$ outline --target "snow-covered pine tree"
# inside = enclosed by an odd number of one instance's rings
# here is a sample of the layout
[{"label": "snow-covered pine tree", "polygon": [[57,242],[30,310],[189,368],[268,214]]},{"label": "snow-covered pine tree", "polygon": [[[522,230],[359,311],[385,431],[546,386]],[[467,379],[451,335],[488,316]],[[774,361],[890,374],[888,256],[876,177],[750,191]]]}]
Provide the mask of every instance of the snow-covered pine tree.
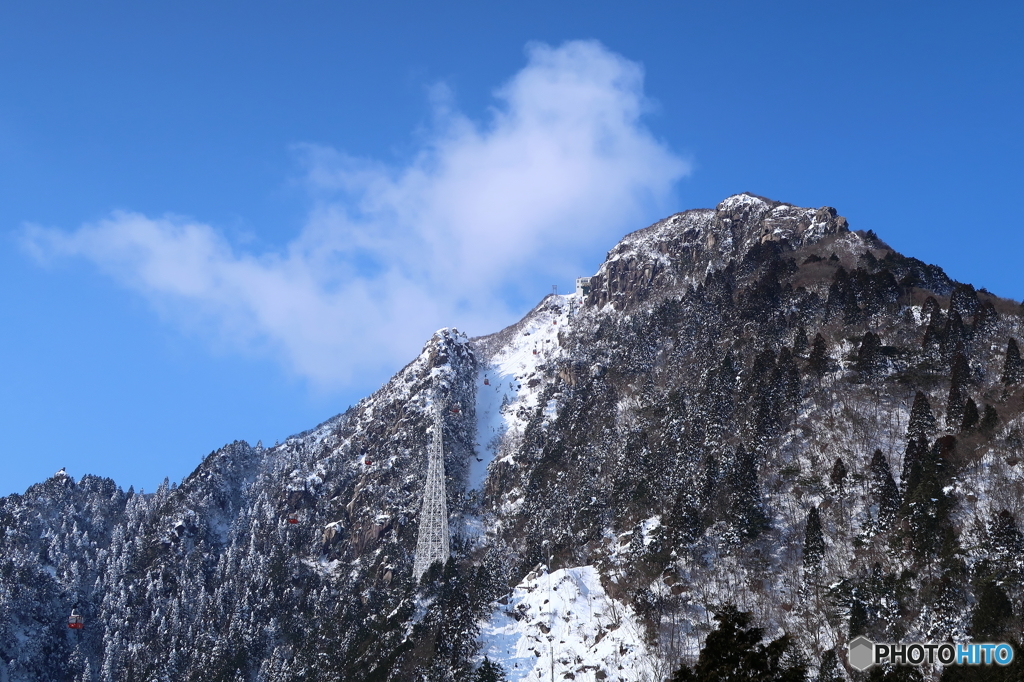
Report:
[{"label": "snow-covered pine tree", "polygon": [[927,396],[922,391],[917,391],[913,403],[908,423],[908,439],[915,439],[922,438],[926,439],[934,433],[936,425],[936,421],[931,409]]},{"label": "snow-covered pine tree", "polygon": [[741,537],[748,538],[756,537],[769,526],[769,520],[763,506],[756,460],[756,453],[740,444],[736,449],[732,467],[729,473],[730,502],[729,507],[730,523]]},{"label": "snow-covered pine tree", "polygon": [[485,655],[484,660],[474,674],[473,682],[506,682],[507,679],[505,671],[502,666],[492,661]]},{"label": "snow-covered pine tree", "polygon": [[870,487],[873,500],[878,507],[877,518],[880,528],[888,528],[900,506],[900,494],[892,475],[888,461],[880,449],[876,449],[873,454],[869,466],[871,476]]},{"label": "snow-covered pine tree", "polygon": [[973,286],[969,284],[957,284],[954,289],[951,295],[949,309],[950,314],[955,312],[962,317],[973,316],[980,304],[977,294]]},{"label": "snow-covered pine tree", "polygon": [[808,362],[808,369],[812,375],[820,381],[827,372],[831,363],[826,342],[821,333],[817,333],[814,339]]},{"label": "snow-covered pine tree", "polygon": [[856,371],[859,372],[864,379],[869,379],[874,375],[879,364],[882,344],[880,338],[871,331],[867,331],[862,338],[855,367]]},{"label": "snow-covered pine tree", "polygon": [[805,526],[803,553],[803,564],[805,571],[816,575],[820,570],[824,558],[825,546],[819,510],[817,507],[812,507],[809,512]]},{"label": "snow-covered pine tree", "polygon": [[948,395],[945,422],[947,430],[957,432],[962,424],[963,420],[965,402],[964,395],[964,388],[969,378],[970,370],[966,357],[963,353],[957,353],[953,361],[951,377],[950,390]]},{"label": "snow-covered pine tree", "polygon": [[1008,342],[1007,345],[1001,379],[1002,383],[1007,386],[1015,385],[1024,380],[1024,364],[1017,341],[1011,337]]}]

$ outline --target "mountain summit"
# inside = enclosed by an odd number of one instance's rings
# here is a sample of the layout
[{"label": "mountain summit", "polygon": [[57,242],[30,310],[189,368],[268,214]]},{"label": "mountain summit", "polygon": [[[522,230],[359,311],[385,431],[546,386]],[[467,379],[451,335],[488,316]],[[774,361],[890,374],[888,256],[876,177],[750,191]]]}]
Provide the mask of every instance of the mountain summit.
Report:
[{"label": "mountain summit", "polygon": [[[895,252],[871,231],[855,231],[831,208],[808,209],[741,193],[710,209],[685,211],[624,237],[589,281],[587,294],[549,295],[519,322],[490,336],[471,339],[451,328],[438,331],[414,360],[359,405],[270,449],[237,441],[209,455],[183,483],[145,494],[122,490],[108,479],[59,475],[0,501],[0,681],[99,680],[289,681],[294,680],[639,680],[694,679],[738,651],[796,679],[846,680],[845,644],[862,633],[874,641],[1021,641],[1024,369],[1018,343],[1024,333],[1022,305],[952,280],[939,268]],[[440,422],[452,556],[415,581],[413,567],[436,401],[447,408]],[[73,608],[84,627],[67,628]]]}]

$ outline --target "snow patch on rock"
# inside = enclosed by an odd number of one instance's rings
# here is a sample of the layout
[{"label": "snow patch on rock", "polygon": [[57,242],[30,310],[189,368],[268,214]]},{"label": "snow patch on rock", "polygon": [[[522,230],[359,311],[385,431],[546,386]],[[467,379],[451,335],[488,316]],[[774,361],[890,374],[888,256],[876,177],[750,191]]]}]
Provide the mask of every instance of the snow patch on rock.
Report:
[{"label": "snow patch on rock", "polygon": [[503,666],[511,682],[554,679],[572,679],[578,682],[595,682],[600,679],[609,682],[661,679],[657,674],[657,659],[646,643],[644,629],[632,609],[609,596],[602,586],[600,573],[594,565],[552,571],[540,566],[515,587],[503,605],[497,603],[490,618],[481,623],[481,660],[484,655]]}]

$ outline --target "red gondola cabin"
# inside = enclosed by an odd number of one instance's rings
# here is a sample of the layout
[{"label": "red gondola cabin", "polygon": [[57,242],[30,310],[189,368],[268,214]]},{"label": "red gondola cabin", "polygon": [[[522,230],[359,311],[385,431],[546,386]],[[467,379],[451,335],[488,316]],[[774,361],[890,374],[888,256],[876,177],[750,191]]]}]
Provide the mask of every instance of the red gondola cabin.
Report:
[{"label": "red gondola cabin", "polygon": [[73,610],[71,614],[68,619],[68,628],[73,629],[79,630],[84,628],[84,620],[82,616],[77,613],[77,610]]}]

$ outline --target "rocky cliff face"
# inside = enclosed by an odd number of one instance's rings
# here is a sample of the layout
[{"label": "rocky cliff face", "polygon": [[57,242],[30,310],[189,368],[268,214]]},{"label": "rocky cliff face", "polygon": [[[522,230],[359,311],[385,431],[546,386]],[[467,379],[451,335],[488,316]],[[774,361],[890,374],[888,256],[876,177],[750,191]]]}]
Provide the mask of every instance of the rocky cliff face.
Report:
[{"label": "rocky cliff face", "polygon": [[589,306],[602,306],[610,302],[620,311],[633,296],[666,289],[685,290],[703,282],[709,272],[723,268],[729,261],[742,261],[751,249],[768,242],[783,242],[795,248],[819,241],[825,237],[849,233],[846,218],[838,217],[834,208],[805,209],[744,194],[728,198],[714,210],[702,209],[686,211],[626,236],[608,255],[607,259],[591,282],[591,292],[587,300]]},{"label": "rocky cliff face", "polygon": [[[726,604],[735,604],[768,633],[787,632],[812,673],[829,679],[851,634],[885,638],[1020,638],[1021,509],[1024,498],[1024,372],[1016,343],[1024,333],[1021,305],[950,280],[940,269],[895,253],[871,232],[853,232],[832,208],[808,209],[738,194],[711,210],[686,211],[623,238],[592,279],[589,297],[549,296],[520,322],[489,337],[474,339],[443,329],[384,387],[342,415],[270,449],[238,442],[211,454],[183,484],[142,495],[103,479],[56,477],[0,502],[0,680],[361,680],[470,679],[484,652],[512,679],[657,680],[693,661]],[[454,559],[417,585],[411,575],[433,400],[447,405],[444,433]],[[75,604],[87,620],[82,632],[68,631],[65,618]]]}]

